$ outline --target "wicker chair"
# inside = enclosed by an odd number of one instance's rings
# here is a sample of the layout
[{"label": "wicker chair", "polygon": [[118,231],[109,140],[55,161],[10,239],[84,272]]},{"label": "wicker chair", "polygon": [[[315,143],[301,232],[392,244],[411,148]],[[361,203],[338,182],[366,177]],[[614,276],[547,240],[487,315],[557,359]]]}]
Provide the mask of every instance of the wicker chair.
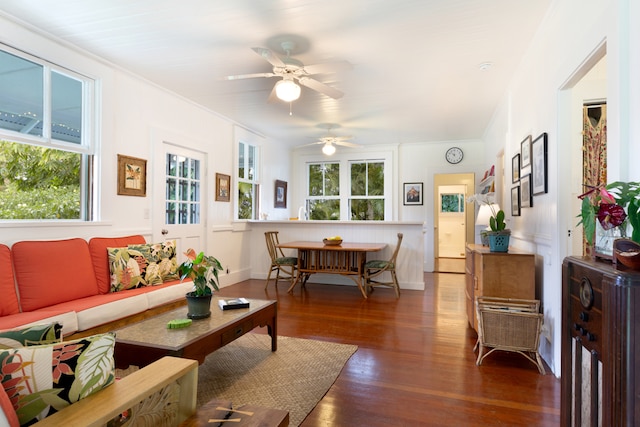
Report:
[{"label": "wicker chair", "polygon": [[[380,260],[371,260],[366,262],[364,266],[364,283],[365,289],[368,293],[373,291],[373,288],[379,286],[391,287],[395,289],[396,297],[399,298],[400,294],[400,290],[396,273],[396,261],[403,237],[402,233],[397,233],[398,240],[395,249],[391,257],[388,261]],[[391,276],[391,281],[386,281],[374,280],[374,278],[379,276],[386,272],[389,272]]]},{"label": "wicker chair", "polygon": [[281,278],[290,280],[292,286],[295,282],[298,263],[298,257],[288,257],[283,253],[282,249],[278,247],[279,242],[277,231],[265,232],[265,236],[268,252],[271,259],[271,264],[265,286],[265,290],[267,289],[272,273],[276,271],[275,284],[277,287],[278,280]]},{"label": "wicker chair", "polygon": [[[478,340],[476,345],[479,349],[476,364],[480,366],[484,358],[496,350],[509,351],[519,353],[535,364],[541,374],[545,375],[545,369],[538,351],[543,316],[539,311],[540,302],[536,300],[510,299],[493,297],[477,297],[476,302],[476,309],[478,321]],[[485,348],[492,348],[485,354]]]}]

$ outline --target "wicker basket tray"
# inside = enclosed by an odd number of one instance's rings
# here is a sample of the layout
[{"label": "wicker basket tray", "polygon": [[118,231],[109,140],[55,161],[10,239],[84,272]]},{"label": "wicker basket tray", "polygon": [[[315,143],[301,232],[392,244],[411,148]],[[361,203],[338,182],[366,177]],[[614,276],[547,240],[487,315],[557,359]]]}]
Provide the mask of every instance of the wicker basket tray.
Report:
[{"label": "wicker basket tray", "polygon": [[[478,297],[476,301],[476,311],[478,319],[478,341],[476,345],[479,349],[476,365],[480,366],[484,358],[496,350],[508,351],[520,353],[536,365],[542,375],[546,373],[538,351],[543,315],[539,313],[539,300],[510,299],[491,297]],[[485,349],[491,349],[485,353]]]}]

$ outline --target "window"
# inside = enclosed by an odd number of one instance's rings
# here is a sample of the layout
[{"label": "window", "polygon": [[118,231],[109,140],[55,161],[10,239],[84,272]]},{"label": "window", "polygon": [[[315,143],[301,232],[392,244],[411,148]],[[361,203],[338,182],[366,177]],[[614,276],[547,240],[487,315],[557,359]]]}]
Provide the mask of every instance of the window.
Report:
[{"label": "window", "polygon": [[322,163],[313,163],[308,165],[308,194],[307,205],[308,219],[313,220],[340,220],[340,163],[333,163],[324,162]]},{"label": "window", "polygon": [[350,180],[351,196],[349,200],[350,206],[350,220],[376,220],[381,221],[385,219],[384,176],[384,163],[380,161],[362,162],[351,162],[350,167]]},{"label": "window", "polygon": [[238,147],[238,163],[237,186],[238,190],[237,207],[237,219],[256,219],[259,211],[258,201],[259,190],[258,173],[257,169],[258,161],[258,147],[243,142],[239,142]]},{"label": "window", "polygon": [[91,131],[93,123],[92,97],[94,82],[84,76],[0,44],[0,219],[73,219],[92,220],[93,185],[92,181],[94,145]]},{"label": "window", "polygon": [[167,153],[166,160],[166,191],[165,210],[166,212],[165,223],[173,225],[180,224],[200,224],[200,207],[201,199],[200,190],[201,186],[200,167],[200,161],[169,153]]},{"label": "window", "polygon": [[460,193],[453,194],[449,194],[441,193],[441,213],[460,213],[464,212],[464,194],[458,194]]}]

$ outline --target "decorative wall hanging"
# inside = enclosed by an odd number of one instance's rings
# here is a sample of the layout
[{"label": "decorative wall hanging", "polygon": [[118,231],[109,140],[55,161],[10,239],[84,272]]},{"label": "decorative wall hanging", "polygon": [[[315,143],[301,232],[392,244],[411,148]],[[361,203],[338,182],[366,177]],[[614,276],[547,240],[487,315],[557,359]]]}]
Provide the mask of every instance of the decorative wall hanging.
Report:
[{"label": "decorative wall hanging", "polygon": [[287,181],[276,180],[275,185],[274,208],[287,208]]},{"label": "decorative wall hanging", "polygon": [[512,216],[520,216],[521,214],[520,188],[520,186],[516,186],[511,188],[511,212]]},{"label": "decorative wall hanging", "polygon": [[520,191],[521,207],[525,208],[526,207],[533,207],[532,187],[531,176],[529,173],[521,178],[520,185]]},{"label": "decorative wall hanging", "polygon": [[144,197],[146,196],[146,168],[147,160],[127,156],[118,154],[118,182],[117,195],[137,196]]},{"label": "decorative wall hanging", "polygon": [[543,133],[532,142],[532,194],[534,195],[543,194],[548,192],[547,173],[547,133]]},{"label": "decorative wall hanging", "polygon": [[532,138],[529,134],[521,143],[520,156],[521,164],[521,168],[524,169],[529,167],[531,163],[531,142]]},{"label": "decorative wall hanging", "polygon": [[423,205],[423,183],[404,183],[403,185],[404,205]]},{"label": "decorative wall hanging", "polygon": [[224,174],[216,173],[216,189],[215,200],[219,201],[230,202],[230,176]]},{"label": "decorative wall hanging", "polygon": [[520,154],[516,154],[512,159],[512,183],[517,183],[520,179]]}]

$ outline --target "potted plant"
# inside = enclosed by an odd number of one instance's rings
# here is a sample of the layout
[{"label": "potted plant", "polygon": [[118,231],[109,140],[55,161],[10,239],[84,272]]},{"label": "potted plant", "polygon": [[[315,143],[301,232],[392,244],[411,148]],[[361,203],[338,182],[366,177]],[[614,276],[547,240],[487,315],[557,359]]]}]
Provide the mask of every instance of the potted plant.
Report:
[{"label": "potted plant", "polygon": [[505,213],[493,200],[493,195],[487,194],[475,194],[467,198],[467,202],[475,202],[479,205],[481,210],[478,217],[480,217],[484,208],[485,214],[490,212],[489,219],[489,228],[480,232],[483,245],[486,238],[491,252],[507,252],[511,233],[510,229],[506,229]]},{"label": "potted plant", "polygon": [[188,308],[188,312],[187,316],[192,319],[200,319],[209,317],[211,313],[210,308],[213,290],[218,291],[218,272],[223,269],[220,263],[214,256],[207,256],[202,252],[196,254],[195,250],[189,248],[185,254],[188,259],[180,265],[178,270],[181,280],[190,279],[194,282],[194,290],[186,294]]}]

